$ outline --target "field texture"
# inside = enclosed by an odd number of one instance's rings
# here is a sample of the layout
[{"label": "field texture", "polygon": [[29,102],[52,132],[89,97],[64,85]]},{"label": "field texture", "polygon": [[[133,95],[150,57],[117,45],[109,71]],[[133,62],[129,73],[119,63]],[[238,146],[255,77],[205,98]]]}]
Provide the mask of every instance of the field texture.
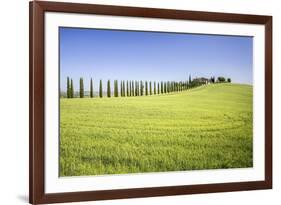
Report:
[{"label": "field texture", "polygon": [[60,176],[70,176],[93,175],[172,171],[252,167],[253,160],[252,153],[253,149],[252,145],[253,137],[252,86],[225,83],[203,86],[183,92],[156,96],[106,98],[60,99]]}]

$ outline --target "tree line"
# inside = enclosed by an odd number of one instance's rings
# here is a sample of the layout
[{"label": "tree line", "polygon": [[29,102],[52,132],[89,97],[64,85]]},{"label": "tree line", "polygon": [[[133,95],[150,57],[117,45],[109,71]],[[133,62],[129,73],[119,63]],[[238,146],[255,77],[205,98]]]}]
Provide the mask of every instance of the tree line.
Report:
[{"label": "tree line", "polygon": [[[162,81],[158,82],[154,81],[147,81],[139,80],[141,81],[133,80],[122,80],[118,82],[118,80],[113,80],[113,93],[111,87],[111,81],[107,79],[106,95],[108,97],[115,97],[121,97],[142,96],[155,95],[166,94],[176,92],[180,92],[200,86],[207,83],[224,82],[227,80],[223,77],[218,77],[217,81],[212,77],[203,81],[198,78],[192,80],[190,75],[189,79],[184,81]],[[66,98],[75,98],[74,93],[73,80],[67,76],[67,87]],[[84,82],[83,78],[80,78],[79,83],[79,97],[83,99],[85,95],[84,86]],[[99,79],[98,97],[102,98],[104,94],[103,89],[103,81]],[[93,80],[91,77],[90,82],[90,92],[89,94],[90,98],[94,98],[94,91]],[[231,83],[231,78],[228,78],[227,81]]]}]

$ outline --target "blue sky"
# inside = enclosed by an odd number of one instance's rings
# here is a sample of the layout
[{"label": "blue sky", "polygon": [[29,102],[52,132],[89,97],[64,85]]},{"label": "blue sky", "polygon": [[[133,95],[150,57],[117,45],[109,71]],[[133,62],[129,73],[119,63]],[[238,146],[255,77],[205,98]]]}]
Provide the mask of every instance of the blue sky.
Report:
[{"label": "blue sky", "polygon": [[204,77],[219,76],[230,77],[234,83],[239,83],[252,84],[253,62],[253,38],[251,37],[212,35],[186,34],[155,32],[126,31],[112,30],[105,30],[61,27],[59,32],[60,42],[60,72],[61,90],[66,91],[66,80],[67,76],[71,77],[74,81],[74,88],[78,90],[80,77],[84,77],[85,91],[89,90],[89,83],[91,76],[94,80],[94,89],[97,90],[99,78],[103,80],[104,86],[107,80],[125,80],[178,81],[188,79],[189,73],[192,77]]}]

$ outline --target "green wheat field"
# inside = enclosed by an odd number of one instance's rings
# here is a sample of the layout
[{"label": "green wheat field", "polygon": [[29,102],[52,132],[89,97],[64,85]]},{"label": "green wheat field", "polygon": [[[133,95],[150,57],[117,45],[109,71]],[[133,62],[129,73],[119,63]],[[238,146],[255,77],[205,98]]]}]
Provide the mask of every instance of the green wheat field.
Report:
[{"label": "green wheat field", "polygon": [[60,99],[60,176],[71,176],[96,175],[174,171],[253,167],[253,133],[252,86],[227,83],[205,85],[178,93],[137,97],[86,98]]}]

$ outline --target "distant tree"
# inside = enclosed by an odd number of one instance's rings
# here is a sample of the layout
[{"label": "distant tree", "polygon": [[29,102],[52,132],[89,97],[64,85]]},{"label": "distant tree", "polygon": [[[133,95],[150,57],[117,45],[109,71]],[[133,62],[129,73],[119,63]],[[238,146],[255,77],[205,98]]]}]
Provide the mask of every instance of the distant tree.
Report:
[{"label": "distant tree", "polygon": [[136,90],[137,88],[137,81],[132,81],[132,96],[137,96]]},{"label": "distant tree", "polygon": [[111,93],[110,80],[108,80],[107,85],[107,97],[111,97]]},{"label": "distant tree", "polygon": [[123,97],[124,96],[123,89],[123,80],[121,80],[121,85],[120,86],[121,92],[120,90],[121,95],[119,96]]},{"label": "distant tree", "polygon": [[132,96],[137,96],[137,81],[132,81]]},{"label": "distant tree", "polygon": [[152,84],[150,80],[149,85],[149,94],[152,95]]},{"label": "distant tree", "polygon": [[116,80],[114,80],[113,83],[113,96],[116,97]]},{"label": "distant tree", "polygon": [[134,81],[133,86],[134,90],[133,88],[134,92],[133,91],[134,95],[135,96],[139,96],[139,82],[138,81]]},{"label": "distant tree", "polygon": [[80,93],[79,91],[80,95],[80,98],[83,98],[84,96],[84,87],[83,78],[80,78]]},{"label": "distant tree", "polygon": [[126,95],[125,84],[125,80],[123,80],[123,97],[127,96]]},{"label": "distant tree", "polygon": [[125,95],[125,85],[124,81],[121,81],[121,97],[124,97]]},{"label": "distant tree", "polygon": [[210,78],[210,82],[213,83],[215,83],[215,77],[214,76]]},{"label": "distant tree", "polygon": [[137,96],[140,96],[140,81],[137,81]]},{"label": "distant tree", "polygon": [[222,83],[226,81],[224,77],[221,76],[217,78],[217,82]]},{"label": "distant tree", "polygon": [[191,89],[192,86],[192,82],[191,75],[189,75],[189,81],[188,83]]},{"label": "distant tree", "polygon": [[163,80],[162,82],[161,80],[161,94],[165,93],[164,92]]},{"label": "distant tree", "polygon": [[227,78],[227,82],[230,83],[231,83],[231,78]]},{"label": "distant tree", "polygon": [[71,94],[70,93],[70,88],[71,90],[70,85],[70,81],[68,76],[67,78],[67,98],[70,98]]},{"label": "distant tree", "polygon": [[71,78],[70,91],[70,98],[74,98],[74,88],[73,81]]},{"label": "distant tree", "polygon": [[127,79],[126,83],[127,91],[126,89],[127,93],[127,96],[131,96],[130,95],[129,83]]},{"label": "distant tree", "polygon": [[143,81],[140,81],[140,95],[143,96],[144,92],[143,88],[144,89]]},{"label": "distant tree", "polygon": [[133,94],[134,96],[138,96],[138,81],[133,81],[134,89],[133,90]]},{"label": "distant tree", "polygon": [[90,84],[90,96],[92,99],[94,95],[93,92],[93,81],[91,77]]},{"label": "distant tree", "polygon": [[129,96],[133,96],[132,93],[132,81],[130,79],[129,84]]},{"label": "distant tree", "polygon": [[135,83],[137,82],[133,81],[132,82],[132,96],[135,96]]},{"label": "distant tree", "polygon": [[154,95],[158,94],[155,92],[157,92],[156,89],[156,82],[154,80]]},{"label": "distant tree", "polygon": [[167,82],[164,82],[164,93],[167,93]]},{"label": "distant tree", "polygon": [[167,84],[167,92],[170,93],[171,89],[170,85],[170,81],[168,81]]},{"label": "distant tree", "polygon": [[148,83],[149,82],[145,81],[145,95],[148,95]]},{"label": "distant tree", "polygon": [[121,79],[120,86],[120,96],[123,97],[123,81]]},{"label": "distant tree", "polygon": [[159,96],[160,92],[160,86],[158,81],[157,86],[157,93]]},{"label": "distant tree", "polygon": [[114,97],[118,97],[118,80],[114,80]]},{"label": "distant tree", "polygon": [[102,80],[100,80],[99,87],[99,97],[102,98],[103,96],[103,91],[102,84]]}]

